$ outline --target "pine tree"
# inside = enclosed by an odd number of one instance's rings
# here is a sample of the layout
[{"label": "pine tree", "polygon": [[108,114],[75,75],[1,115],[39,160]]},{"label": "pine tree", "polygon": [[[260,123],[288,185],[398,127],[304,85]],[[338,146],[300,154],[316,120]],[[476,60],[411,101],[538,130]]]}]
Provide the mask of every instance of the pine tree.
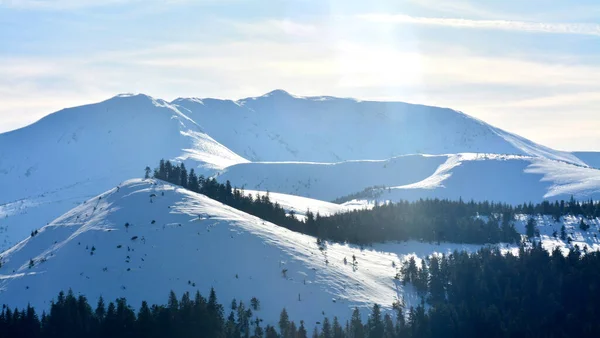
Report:
[{"label": "pine tree", "polygon": [[428,268],[424,259],[422,259],[421,262],[421,267],[418,272],[417,279],[414,283],[414,285],[418,292],[422,295],[426,294],[428,289],[429,272]]},{"label": "pine tree", "polygon": [[383,337],[386,338],[394,338],[395,336],[395,329],[394,324],[392,318],[389,313],[386,313],[383,320],[384,330]]},{"label": "pine tree", "polygon": [[579,227],[582,231],[586,231],[588,230],[590,226],[584,222],[583,217],[580,222]]},{"label": "pine tree", "polygon": [[145,169],[145,172],[144,179],[149,179],[150,177],[151,169],[148,165]]},{"label": "pine tree", "polygon": [[285,308],[280,312],[279,327],[282,338],[289,338],[288,332],[289,324],[289,317],[287,312]]},{"label": "pine tree", "polygon": [[279,338],[279,336],[276,331],[275,328],[269,325],[268,324],[265,330],[265,338]]},{"label": "pine tree", "polygon": [[180,183],[177,184],[181,185],[184,188],[188,189],[188,174],[184,164],[185,163],[181,163],[180,168]]},{"label": "pine tree", "polygon": [[172,173],[173,169],[173,167],[170,161],[167,160],[165,163],[163,179],[164,180],[168,182],[173,182],[171,181],[175,178],[171,176],[174,174]]},{"label": "pine tree", "polygon": [[304,322],[302,319],[300,322],[300,327],[298,328],[297,337],[298,338],[307,338],[307,332],[305,327]]},{"label": "pine tree", "polygon": [[326,317],[323,319],[321,331],[320,338],[332,338],[332,330],[331,325],[328,318]]},{"label": "pine tree", "polygon": [[563,241],[565,241],[567,238],[565,225],[564,224],[561,226],[560,235],[560,239]]},{"label": "pine tree", "polygon": [[355,308],[352,315],[350,323],[350,333],[349,333],[352,338],[365,338],[364,329],[361,319],[360,315],[360,311],[356,308]]},{"label": "pine tree", "polygon": [[375,304],[372,309],[370,317],[367,324],[368,326],[368,338],[379,338],[383,337],[384,329],[383,322],[381,316],[381,310],[379,305]]},{"label": "pine tree", "polygon": [[257,319],[255,322],[255,326],[253,338],[262,338],[264,334],[264,332],[261,326],[260,325],[260,321],[257,317]]},{"label": "pine tree", "polygon": [[430,260],[430,264],[429,271],[431,275],[429,281],[430,303],[435,304],[440,303],[445,301],[445,284],[440,265],[439,260],[437,256],[433,255]]},{"label": "pine tree", "polygon": [[529,239],[533,238],[535,236],[536,230],[536,222],[534,218],[529,218],[526,224],[526,234]]},{"label": "pine tree", "polygon": [[199,192],[200,190],[199,182],[195,172],[193,168],[190,171],[188,179],[188,189],[194,192]]},{"label": "pine tree", "polygon": [[251,302],[251,306],[254,311],[258,311],[260,308],[260,302],[256,297],[252,297]]},{"label": "pine tree", "polygon": [[166,180],[166,167],[165,160],[161,158],[158,170],[158,175],[154,175],[157,179]]},{"label": "pine tree", "polygon": [[219,335],[217,333],[222,331],[222,327],[224,320],[223,309],[222,305],[217,302],[216,292],[215,292],[214,288],[211,288],[208,302],[207,307],[208,313],[211,319],[211,320],[208,326],[208,336],[213,336],[215,337]]},{"label": "pine tree", "polygon": [[148,305],[146,301],[143,301],[139,310],[137,320],[135,325],[137,329],[135,329],[137,337],[151,337],[153,330],[153,321],[152,314]]},{"label": "pine tree", "polygon": [[344,338],[344,334],[343,329],[340,324],[338,320],[337,316],[334,316],[333,325],[332,332],[333,330],[333,338]]}]

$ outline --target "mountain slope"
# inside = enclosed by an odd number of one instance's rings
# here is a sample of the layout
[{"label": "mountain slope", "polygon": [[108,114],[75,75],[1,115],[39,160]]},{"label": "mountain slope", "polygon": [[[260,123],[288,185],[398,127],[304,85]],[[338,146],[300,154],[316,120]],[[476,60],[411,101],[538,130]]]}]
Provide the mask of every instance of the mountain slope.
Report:
[{"label": "mountain slope", "polygon": [[[285,306],[292,317],[314,323],[322,318],[322,311],[329,315],[350,316],[352,306],[369,306],[376,302],[389,309],[395,298],[404,294],[409,305],[419,300],[393,278],[397,272],[391,262],[399,266],[407,254],[427,255],[435,251],[446,252],[456,249],[476,250],[477,246],[449,245],[438,246],[409,242],[382,251],[335,244],[328,245],[324,251],[319,250],[315,238],[292,232],[199,195],[152,180],[132,180],[93,199],[63,215],[31,237],[1,255],[0,302],[19,307],[29,302],[40,310],[48,307],[50,299],[56,296],[58,291],[70,288],[85,295],[94,303],[101,294],[106,300],[125,296],[132,305],[139,306],[142,300],[164,304],[169,290],[179,292],[200,290],[205,294],[211,286],[217,290],[220,300],[226,304],[233,298],[247,302],[256,295],[262,303],[259,317],[274,321]],[[357,257],[357,266],[342,263],[345,256],[352,263],[352,254]]]},{"label": "mountain slope", "polygon": [[220,144],[203,132],[197,124],[168,103],[143,95],[121,95],[100,103],[62,110],[22,129],[0,135],[0,228],[3,233],[3,245],[10,244],[25,237],[35,227],[43,225],[99,191],[104,191],[129,178],[141,175],[145,166],[154,166],[160,158],[178,159],[201,171],[205,169],[212,170],[247,161]]},{"label": "mountain slope", "polygon": [[494,127],[460,112],[449,109],[396,102],[376,102],[330,97],[297,97],[279,89],[262,96],[235,101],[207,99],[178,99],[171,102],[198,122],[208,134],[235,152],[253,161],[303,161],[332,162],[373,159],[380,160],[400,155],[420,153],[439,154],[466,152],[475,152],[539,156],[586,165],[570,153],[553,150]]},{"label": "mountain slope", "polygon": [[[187,166],[208,175],[229,167],[233,177],[242,177],[231,182],[237,186],[248,184],[247,188],[276,191],[329,199],[356,192],[373,185],[394,186],[412,184],[432,174],[441,163],[440,157],[419,161],[439,164],[407,164],[405,168],[392,165],[397,172],[371,169],[379,163],[366,164],[367,160],[383,160],[391,157],[419,153],[442,154],[465,152],[501,153],[540,156],[585,166],[583,162],[570,153],[555,151],[493,127],[459,112],[447,109],[394,102],[370,102],[329,97],[297,97],[279,90],[259,97],[236,101],[209,99],[179,99],[170,103],[143,95],[121,95],[99,103],[59,111],[27,127],[0,135],[0,250],[8,247],[97,192],[109,189],[125,179],[140,176],[145,166],[154,166],[160,158],[185,161]],[[336,178],[334,170],[326,170],[325,176],[320,176],[320,169],[307,175],[288,172],[286,177],[272,173],[274,189],[253,182],[252,176],[260,177],[260,165],[236,166],[249,160],[333,162],[356,160],[364,162],[351,171],[352,164],[338,165],[348,171]],[[310,191],[319,188],[309,180],[338,182],[333,191]],[[363,172],[377,175],[363,178],[362,165],[369,167]]]},{"label": "mountain slope", "polygon": [[[144,299],[151,303],[165,303],[169,289],[179,294],[186,291],[207,293],[211,286],[215,288],[222,303],[227,304],[234,298],[247,303],[253,296],[261,300],[261,309],[254,314],[274,325],[282,308],[286,307],[292,319],[305,321],[310,328],[325,315],[337,315],[343,322],[349,317],[354,306],[364,309],[377,302],[387,311],[396,299],[403,299],[407,307],[421,302],[410,286],[404,286],[393,278],[405,259],[415,255],[417,260],[435,253],[450,253],[456,250],[474,251],[482,246],[443,243],[439,245],[418,242],[384,243],[365,249],[353,246],[328,243],[321,250],[313,237],[293,232],[219,203],[206,197],[153,180],[135,179],[89,200],[60,217],[34,235],[0,255],[0,303],[21,307],[29,303],[39,310],[48,309],[51,300],[61,290],[71,289],[86,296],[93,305],[100,295],[109,300],[124,296],[136,308]],[[577,229],[578,217],[569,216],[560,222],[555,222],[548,217],[536,217],[543,245],[548,250],[558,247],[567,252],[570,245],[550,236],[564,224],[574,244],[585,250],[600,250],[600,245],[594,235],[599,229],[599,219],[585,220],[591,227],[587,233]],[[517,230],[523,232],[528,216],[518,215],[515,221]],[[502,245],[503,250],[518,252],[518,247]],[[351,263],[354,254],[357,264]]]},{"label": "mountain slope", "polygon": [[408,184],[420,181],[434,174],[435,170],[446,161],[447,156],[434,156],[408,155],[380,161],[351,161],[335,163],[287,162],[258,162],[234,165],[227,168],[218,174],[217,179],[223,182],[230,180],[233,185],[247,189],[254,189],[308,197],[329,201],[342,196],[360,191],[368,187],[384,185],[389,186]]},{"label": "mountain slope", "polygon": [[600,169],[600,152],[573,152],[573,154],[585,163],[591,167],[595,168]]},{"label": "mountain slope", "polygon": [[433,198],[488,200],[509,203],[537,202],[547,199],[569,199],[572,195],[579,199],[600,198],[600,170],[573,165],[568,163],[535,157],[486,154],[457,154],[436,156],[418,155],[402,156],[385,161],[354,161],[331,164],[315,163],[298,163],[278,162],[238,164],[227,168],[218,175],[217,179],[223,181],[228,180],[247,189],[258,189],[303,196],[330,201],[345,196],[357,193],[374,186],[384,186],[384,188],[369,189],[382,201],[406,199]]}]

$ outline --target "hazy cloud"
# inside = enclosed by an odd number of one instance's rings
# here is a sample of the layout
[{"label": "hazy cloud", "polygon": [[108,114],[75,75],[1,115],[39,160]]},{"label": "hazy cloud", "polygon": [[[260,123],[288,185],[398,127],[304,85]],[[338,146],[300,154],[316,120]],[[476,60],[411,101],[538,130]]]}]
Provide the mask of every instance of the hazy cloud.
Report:
[{"label": "hazy cloud", "polygon": [[584,23],[553,23],[531,22],[503,20],[477,20],[453,18],[418,17],[402,14],[364,14],[357,17],[370,22],[383,23],[417,24],[443,26],[460,28],[504,30],[537,33],[574,34],[600,36],[600,24]]}]

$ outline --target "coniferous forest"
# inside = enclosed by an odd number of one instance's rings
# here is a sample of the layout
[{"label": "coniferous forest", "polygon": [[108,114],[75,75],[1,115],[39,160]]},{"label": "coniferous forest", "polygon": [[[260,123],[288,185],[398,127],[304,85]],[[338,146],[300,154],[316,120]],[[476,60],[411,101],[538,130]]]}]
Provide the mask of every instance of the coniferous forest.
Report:
[{"label": "coniferous forest", "polygon": [[600,337],[600,255],[596,252],[583,254],[576,248],[564,257],[558,250],[549,253],[536,244],[529,248],[521,247],[519,255],[502,254],[497,250],[483,249],[473,254],[455,252],[447,256],[433,256],[419,264],[411,259],[399,268],[398,283],[413,285],[422,299],[422,305],[406,309],[397,301],[389,312],[374,304],[366,320],[356,308],[348,321],[341,322],[338,318],[324,318],[318,323],[306,323],[299,319],[290,318],[284,308],[278,318],[260,318],[260,300],[252,299],[248,303],[233,301],[227,306],[220,305],[213,289],[207,299],[197,292],[193,297],[187,292],[179,298],[171,291],[167,305],[150,305],[144,302],[135,310],[122,298],[107,304],[101,298],[93,308],[84,296],[76,296],[70,291],[66,294],[60,293],[47,312],[38,313],[32,306],[21,310],[4,307],[0,315],[0,338],[9,337],[117,337],[266,337],[301,338],[305,337],[336,338],[344,337],[353,338],[505,337]]},{"label": "coniferous forest", "polygon": [[[550,215],[558,219],[562,216],[570,214],[591,217],[600,217],[600,204],[592,201],[578,202],[574,200],[551,203],[547,201],[538,204],[526,203],[516,206],[486,201],[482,202],[469,202],[432,199],[376,205],[372,210],[359,210],[332,215],[327,217],[307,211],[305,220],[300,220],[293,215],[287,215],[284,209],[277,203],[271,202],[268,193],[261,196],[248,196],[241,189],[233,188],[229,180],[224,184],[219,183],[213,178],[198,177],[192,168],[189,173],[183,164],[174,165],[169,161],[161,160],[158,168],[154,170],[154,177],[207,196],[230,206],[294,231],[303,233],[327,240],[352,243],[361,245],[387,241],[403,241],[411,239],[432,242],[447,242],[480,244],[505,242],[510,243],[520,242],[521,237],[512,223],[515,214],[535,214]],[[150,177],[151,169],[146,167],[146,178]]]}]

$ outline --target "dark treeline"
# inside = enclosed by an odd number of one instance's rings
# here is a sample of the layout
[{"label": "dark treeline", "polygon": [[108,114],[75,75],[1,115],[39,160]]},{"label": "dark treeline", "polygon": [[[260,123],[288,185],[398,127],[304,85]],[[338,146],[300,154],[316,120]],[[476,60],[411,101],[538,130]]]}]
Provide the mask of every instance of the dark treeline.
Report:
[{"label": "dark treeline", "polygon": [[[520,237],[513,225],[514,215],[519,213],[552,215],[557,219],[567,214],[584,215],[588,217],[600,217],[600,204],[591,201],[579,203],[574,200],[551,203],[546,201],[535,205],[531,203],[513,206],[507,204],[488,202],[471,202],[431,199],[378,205],[369,210],[359,210],[323,217],[307,210],[306,220],[301,221],[292,214],[287,216],[285,210],[277,203],[271,202],[268,194],[261,196],[248,196],[242,191],[232,187],[228,180],[224,185],[211,178],[198,177],[193,169],[188,172],[183,164],[174,165],[169,161],[161,160],[158,168],[154,170],[154,177],[183,187],[192,191],[204,194],[223,203],[294,231],[316,236],[321,239],[358,244],[368,244],[387,241],[403,241],[411,239],[433,242],[449,241],[449,242],[478,244],[520,241]],[[151,169],[146,167],[146,178],[150,175]],[[476,216],[487,216],[486,220]]]},{"label": "dark treeline", "polygon": [[361,191],[337,198],[331,202],[337,204],[341,204],[357,199],[374,200],[380,197],[383,193],[386,187],[384,186],[374,186],[365,188]]},{"label": "dark treeline", "polygon": [[[299,232],[304,232],[305,225],[292,214],[290,216],[286,215],[286,211],[277,203],[272,203],[268,194],[260,196],[255,196],[247,195],[237,188],[233,189],[229,181],[224,184],[219,183],[213,178],[206,178],[201,175],[197,176],[193,168],[188,172],[184,164],[174,165],[169,161],[161,160],[158,168],[154,170],[154,178],[156,178],[182,187],[197,193],[203,194],[222,203],[253,215],[278,225]],[[150,168],[146,167],[146,178],[149,178]]]},{"label": "dark treeline", "polygon": [[479,243],[518,242],[520,237],[509,217],[490,215],[487,221],[476,217],[478,204],[471,204],[460,201],[456,202],[445,200],[433,199],[435,200],[420,200],[416,202],[403,202],[378,205],[369,210],[359,210],[336,214],[328,217],[323,217],[313,221],[309,215],[306,224],[313,233],[320,238],[336,241],[362,244],[394,240],[401,241],[412,239],[434,242]]},{"label": "dark treeline", "polygon": [[411,311],[411,330],[418,337],[600,337],[600,323],[597,319],[600,314],[600,254],[596,252],[584,254],[576,247],[565,257],[558,248],[550,254],[538,244],[529,249],[521,248],[518,255],[507,254],[503,255],[496,249],[483,249],[472,255],[463,252],[441,257],[431,257],[427,264],[423,261],[419,268],[413,259],[404,264],[398,277],[404,283],[411,283],[431,306],[427,314],[421,307]]},{"label": "dark treeline", "polygon": [[[342,322],[335,318],[324,318],[318,323],[293,322],[284,308],[281,313],[276,326],[267,325],[256,315],[260,313],[261,302],[254,297],[248,304],[234,301],[226,308],[218,303],[214,289],[207,300],[198,291],[193,298],[187,292],[179,299],[171,291],[167,305],[149,305],[144,301],[136,313],[123,297],[106,305],[101,298],[93,310],[85,297],[61,293],[51,305],[50,311],[39,316],[32,307],[20,310],[3,307],[0,317],[0,338],[85,337],[146,337],[283,338],[377,338],[494,337],[600,337],[600,331],[600,255],[596,252],[583,255],[576,247],[565,258],[558,249],[550,254],[538,245],[528,249],[521,248],[518,255],[503,255],[497,250],[485,249],[473,254],[455,252],[449,256],[432,257],[418,266],[414,260],[410,260],[399,269],[398,283],[413,284],[422,298],[422,305],[406,310],[397,302],[394,306],[394,311],[383,313],[379,305],[374,305],[366,322],[362,321],[359,310],[355,308],[350,320]],[[276,318],[266,318],[272,323]]]}]

